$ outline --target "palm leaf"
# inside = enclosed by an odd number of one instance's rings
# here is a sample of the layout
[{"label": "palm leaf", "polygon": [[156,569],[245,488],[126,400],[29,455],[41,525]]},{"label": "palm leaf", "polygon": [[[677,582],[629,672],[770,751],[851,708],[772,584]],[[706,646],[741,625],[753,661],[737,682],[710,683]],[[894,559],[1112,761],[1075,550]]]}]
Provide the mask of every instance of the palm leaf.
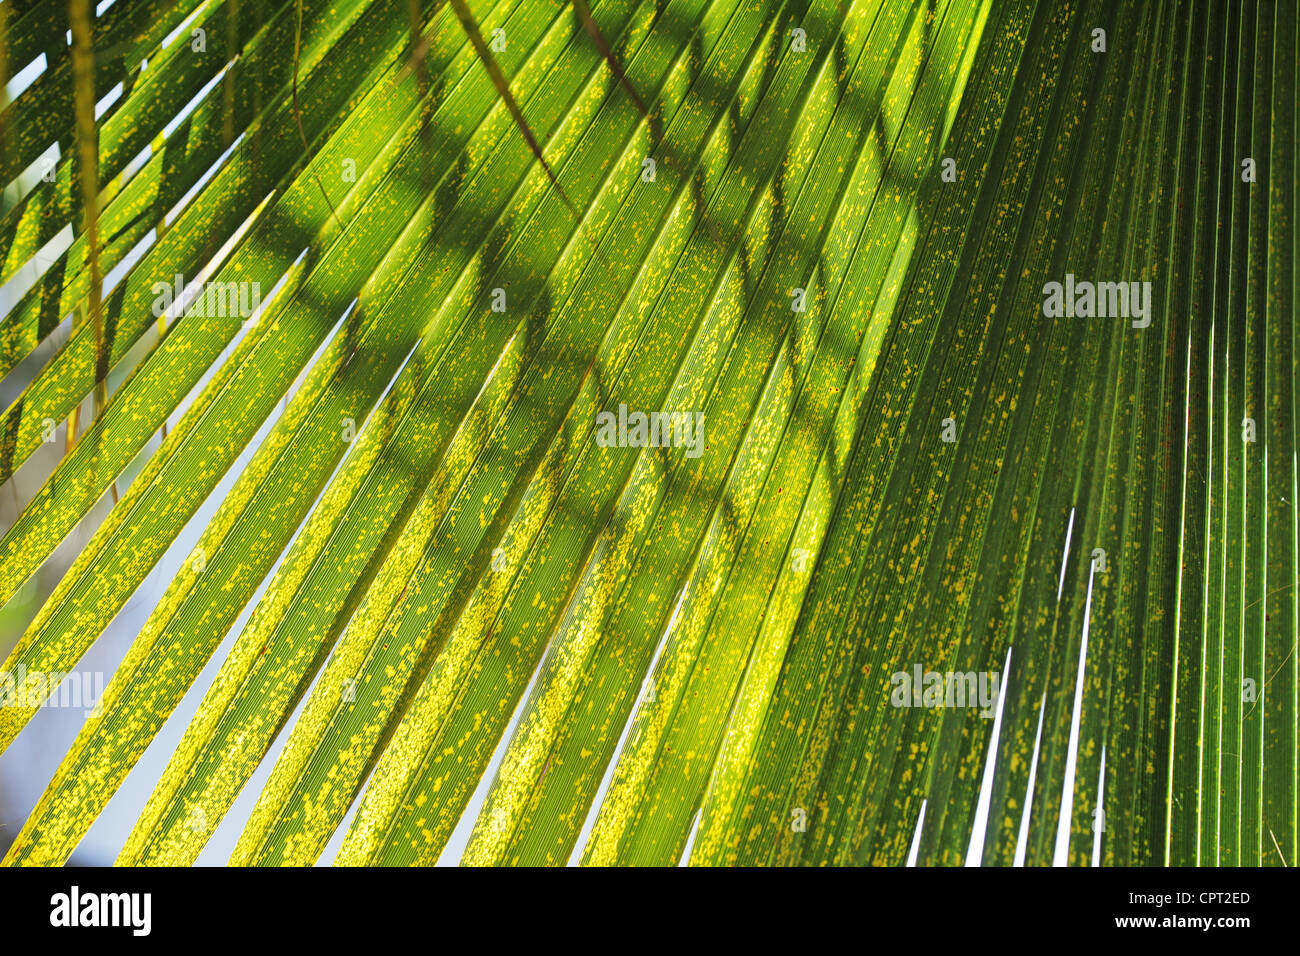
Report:
[{"label": "palm leaf", "polygon": [[[214,851],[236,864],[310,865],[334,842],[340,864],[599,864],[1274,864],[1297,859],[1297,557],[1294,276],[1296,15],[1290,5],[958,0],[608,0],[565,8],[539,0],[133,3],[0,2],[0,80],[27,77],[0,101],[0,479],[12,487],[0,547],[0,768],[45,726],[88,660],[112,657],[112,677],[51,779],[35,781],[5,863],[64,864],[114,800],[133,810],[113,849],[120,864],[189,864]],[[1147,315],[1053,313],[1044,298],[1065,279],[1151,287]],[[975,700],[899,695],[900,679],[931,672],[978,689]],[[675,413],[674,430],[638,442],[628,411]],[[257,288],[257,311],[214,309],[212,293]],[[110,633],[139,615],[128,647],[107,648]]]}]

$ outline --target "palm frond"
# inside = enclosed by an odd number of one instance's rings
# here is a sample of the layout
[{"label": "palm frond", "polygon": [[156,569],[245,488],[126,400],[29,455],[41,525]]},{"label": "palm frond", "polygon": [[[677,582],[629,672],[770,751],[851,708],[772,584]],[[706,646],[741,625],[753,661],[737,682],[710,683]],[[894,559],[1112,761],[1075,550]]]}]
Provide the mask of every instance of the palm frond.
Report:
[{"label": "palm frond", "polygon": [[[0,157],[0,479],[11,487],[0,550],[0,771],[63,703],[86,661],[107,652],[113,672],[50,781],[33,781],[6,864],[67,863],[111,801],[129,803],[134,826],[114,838],[119,865],[191,864],[215,848],[241,865],[310,865],[328,851],[345,864],[848,864],[1292,865],[1297,858],[1297,527],[1295,273],[1296,12],[1291,4],[1036,0],[580,0],[569,9],[541,0],[205,0],[191,4],[7,0],[0,7]],[[106,636],[139,613],[129,647],[105,650]]]}]

